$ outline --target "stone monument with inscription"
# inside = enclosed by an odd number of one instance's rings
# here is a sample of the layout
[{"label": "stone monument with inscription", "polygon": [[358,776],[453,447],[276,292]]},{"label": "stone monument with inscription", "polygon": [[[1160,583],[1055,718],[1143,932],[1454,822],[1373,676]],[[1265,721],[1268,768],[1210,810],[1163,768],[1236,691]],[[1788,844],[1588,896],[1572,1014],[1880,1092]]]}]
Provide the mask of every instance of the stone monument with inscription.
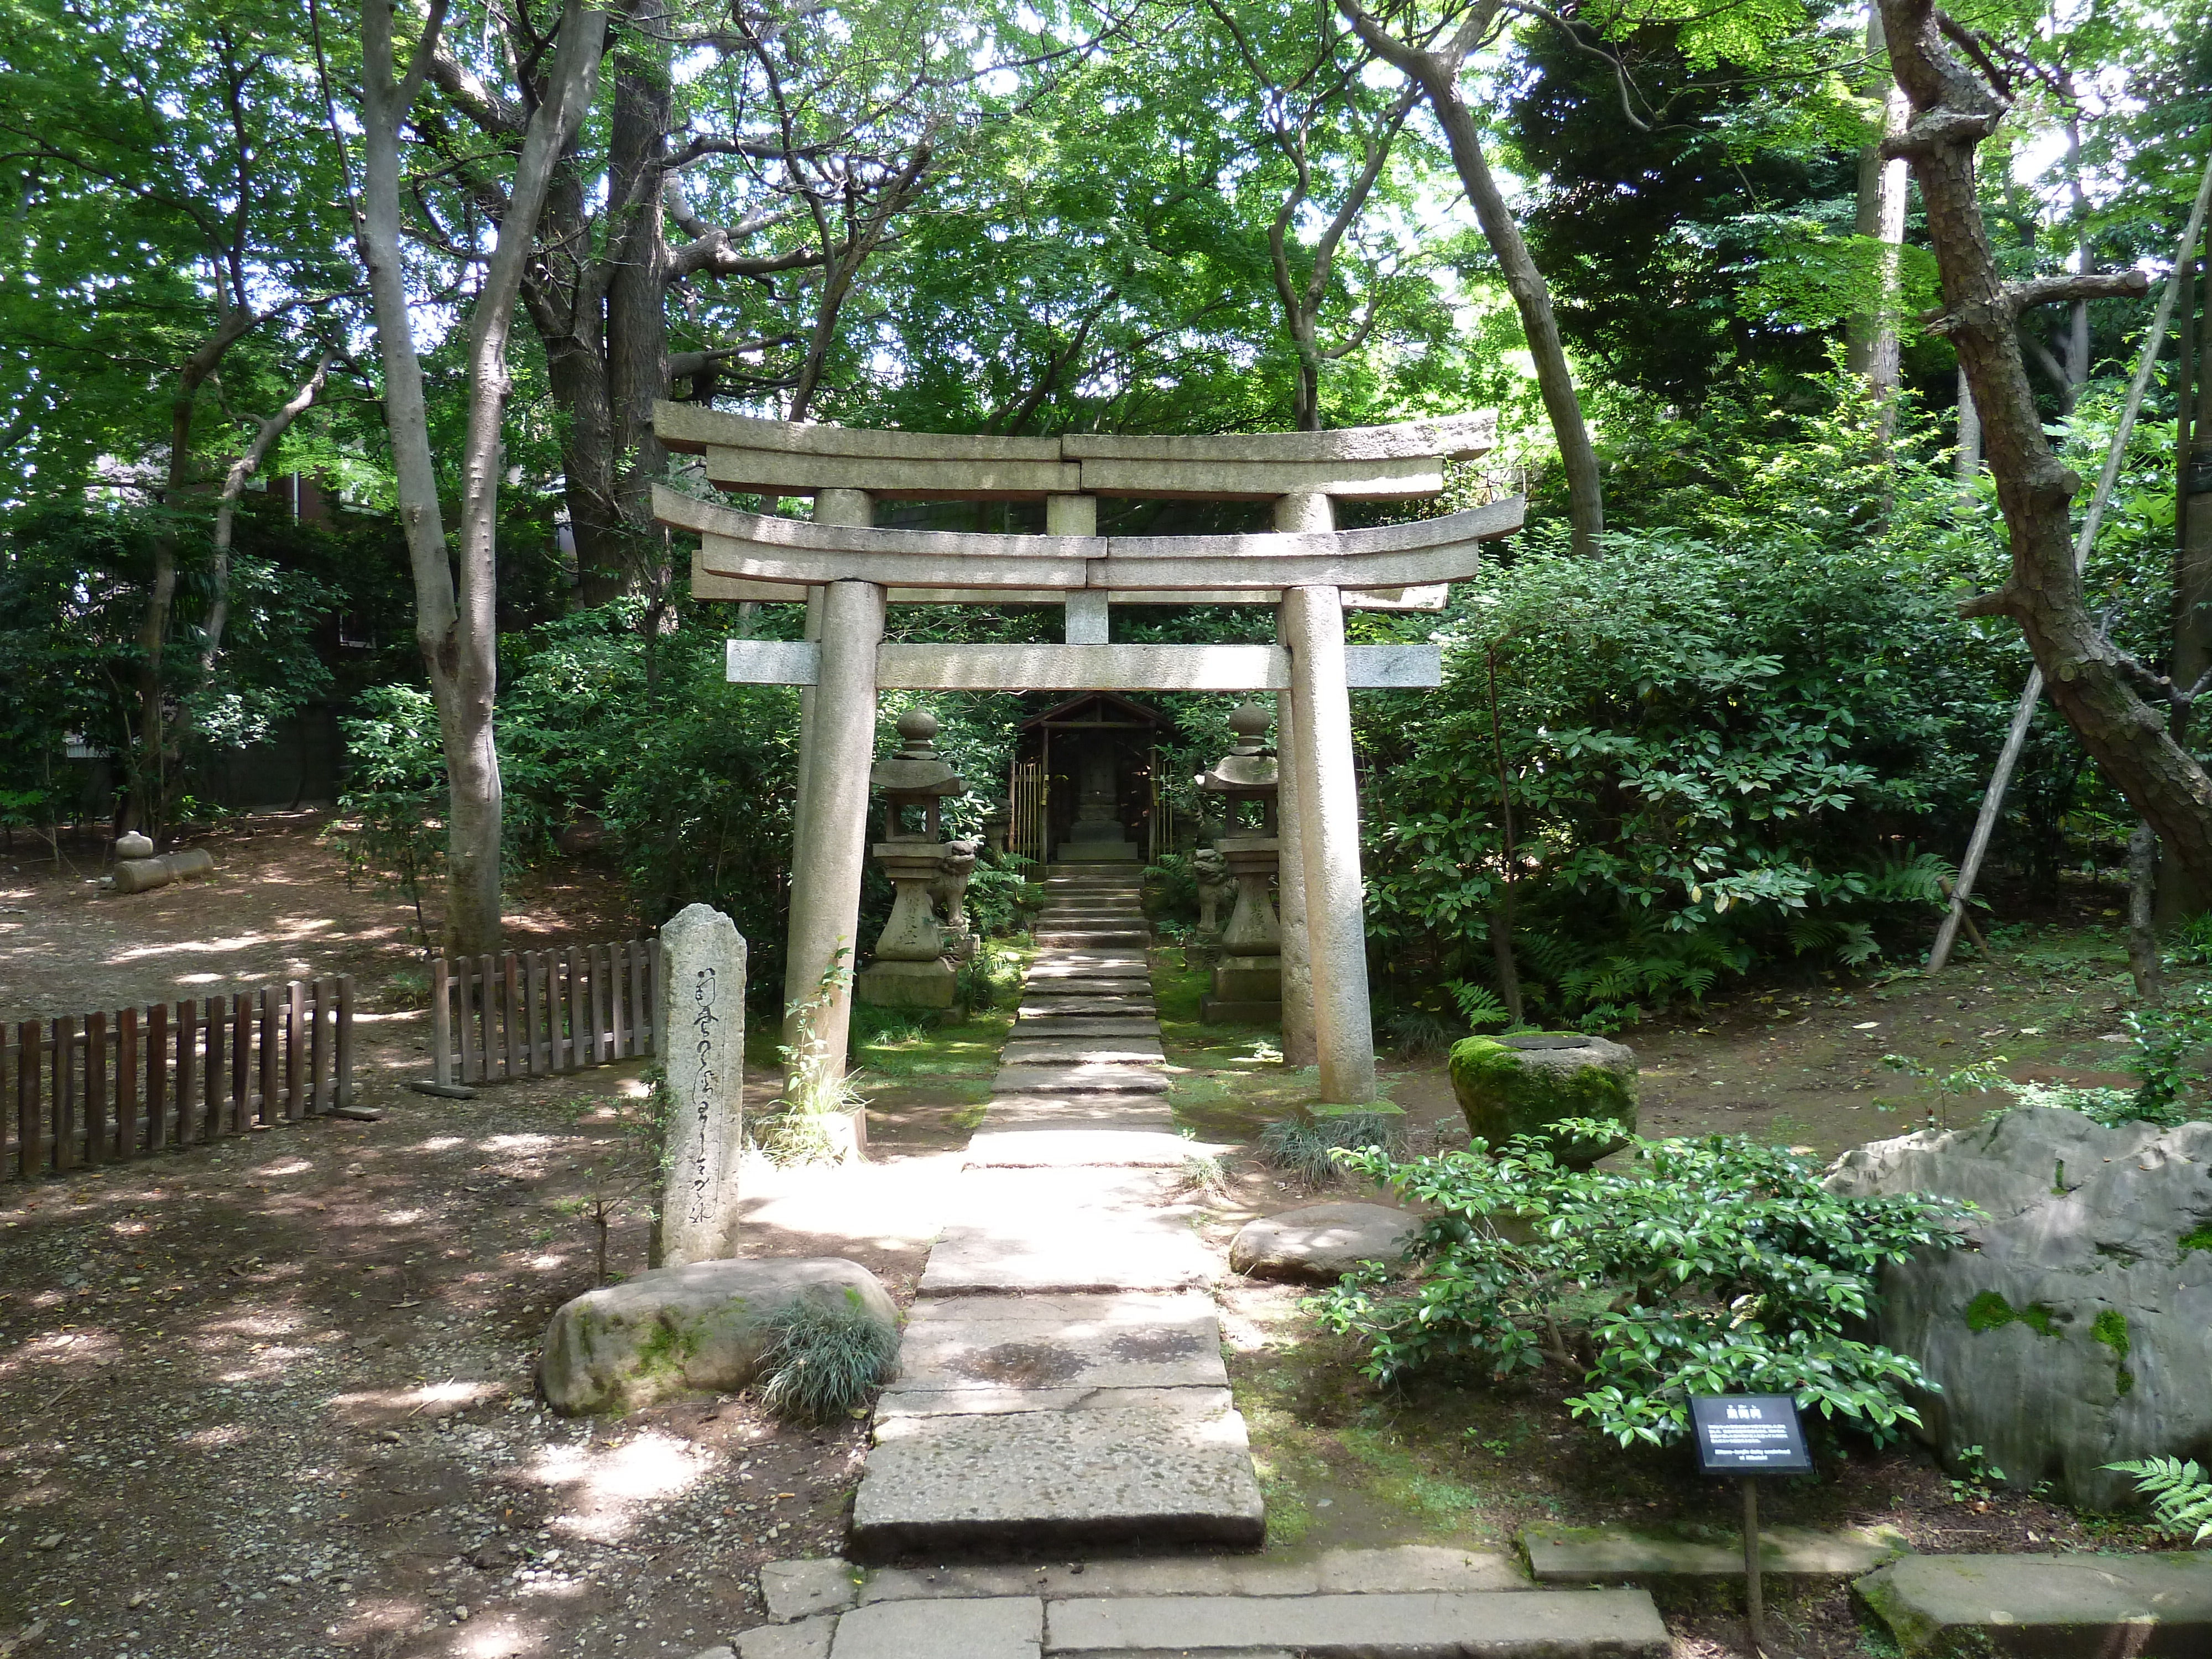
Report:
[{"label": "stone monument with inscription", "polygon": [[727,915],[694,902],[661,929],[664,1005],[659,1012],[667,1104],[665,1176],[661,1197],[659,1265],[672,1267],[727,1258],[735,1251],[743,1122],[741,1098],[747,944]]}]

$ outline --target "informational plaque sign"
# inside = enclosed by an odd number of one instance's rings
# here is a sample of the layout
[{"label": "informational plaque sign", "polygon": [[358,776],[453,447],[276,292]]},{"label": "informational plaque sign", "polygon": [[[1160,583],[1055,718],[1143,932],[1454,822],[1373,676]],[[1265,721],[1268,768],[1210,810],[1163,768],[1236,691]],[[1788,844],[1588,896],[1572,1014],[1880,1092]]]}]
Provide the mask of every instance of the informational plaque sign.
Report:
[{"label": "informational plaque sign", "polygon": [[1690,1401],[1701,1471],[1711,1474],[1802,1474],[1811,1472],[1813,1465],[1793,1399],[1780,1395],[1692,1396]]}]

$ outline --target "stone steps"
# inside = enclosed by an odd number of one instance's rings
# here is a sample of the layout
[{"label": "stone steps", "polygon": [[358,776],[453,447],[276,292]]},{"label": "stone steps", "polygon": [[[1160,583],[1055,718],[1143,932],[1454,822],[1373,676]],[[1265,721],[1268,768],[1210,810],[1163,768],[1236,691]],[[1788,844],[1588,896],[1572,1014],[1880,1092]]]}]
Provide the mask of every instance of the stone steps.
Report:
[{"label": "stone steps", "polygon": [[[1221,1365],[1218,1319],[1206,1295],[1221,1266],[1193,1229],[1182,1166],[1208,1151],[1176,1133],[1141,919],[1131,885],[1124,906],[1100,911],[1111,924],[1039,927],[1041,943],[981,1126],[956,1180],[902,1340],[900,1378],[882,1396],[848,1536],[854,1558],[880,1560],[924,1552],[1083,1554],[1119,1546],[1254,1548],[1265,1534],[1265,1512],[1244,1431]],[[888,1626],[869,1636],[838,1634],[840,1651],[989,1654],[981,1630],[894,1637]],[[1043,1639],[1040,1614],[1024,1652]]]},{"label": "stone steps", "polygon": [[1479,1655],[1487,1659],[1664,1659],[1668,1636],[1647,1593],[1638,1589],[1535,1590],[1501,1556],[1428,1546],[1337,1550],[1297,1561],[1217,1556],[1013,1566],[944,1565],[863,1572],[838,1561],[770,1564],[761,1574],[770,1616],[793,1622],[763,1626],[740,1638],[740,1659],[1164,1659],[1170,1655],[1220,1659],[1413,1659]]}]

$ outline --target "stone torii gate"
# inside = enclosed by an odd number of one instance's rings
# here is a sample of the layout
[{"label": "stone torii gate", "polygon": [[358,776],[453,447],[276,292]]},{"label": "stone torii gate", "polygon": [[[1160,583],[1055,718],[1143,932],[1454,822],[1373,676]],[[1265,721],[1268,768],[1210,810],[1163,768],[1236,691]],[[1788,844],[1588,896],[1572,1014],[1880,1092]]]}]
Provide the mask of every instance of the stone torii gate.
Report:
[{"label": "stone torii gate", "polygon": [[[665,401],[655,405],[655,434],[668,449],[702,456],[707,481],[730,491],[814,498],[812,520],[750,514],[656,485],[653,504],[660,523],[702,536],[692,578],[695,597],[807,604],[803,641],[729,641],[729,679],[804,687],[786,988],[787,1007],[811,1000],[842,954],[854,967],[878,689],[1288,692],[1278,700],[1285,1037],[1294,1063],[1310,1042],[1324,1101],[1362,1104],[1376,1097],[1348,688],[1438,685],[1441,656],[1434,646],[1346,646],[1345,609],[1440,609],[1449,583],[1474,575],[1481,544],[1521,527],[1520,496],[1414,524],[1338,531],[1334,501],[1413,499],[1441,493],[1445,460],[1479,458],[1494,445],[1495,416],[1486,412],[1383,427],[1220,436],[1012,438],[845,428],[774,422]],[[1063,604],[1063,645],[900,644],[883,640],[886,603]],[[1110,645],[1109,606],[1123,604],[1250,604],[1278,606],[1276,645]],[[1098,496],[1273,501],[1273,533],[1103,538],[1097,533]],[[874,527],[877,500],[1043,501],[1044,534],[963,533]],[[818,1011],[808,1034],[841,1066],[851,1011],[842,991]]]}]

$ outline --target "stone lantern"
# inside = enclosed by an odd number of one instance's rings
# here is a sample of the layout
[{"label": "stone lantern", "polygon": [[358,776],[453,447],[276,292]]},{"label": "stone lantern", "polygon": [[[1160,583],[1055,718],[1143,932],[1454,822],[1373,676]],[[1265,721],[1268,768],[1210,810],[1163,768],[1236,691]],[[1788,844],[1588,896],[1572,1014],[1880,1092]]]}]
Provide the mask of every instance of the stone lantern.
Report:
[{"label": "stone lantern", "polygon": [[1227,824],[1215,845],[1235,885],[1235,901],[1228,921],[1220,932],[1212,994],[1201,1000],[1202,1021],[1274,1024],[1281,1016],[1280,931],[1270,890],[1279,864],[1279,844],[1277,836],[1277,762],[1263,743],[1271,717],[1266,709],[1248,702],[1231,713],[1229,723],[1237,739],[1231,752],[1195,781],[1201,790],[1224,797]]},{"label": "stone lantern", "polygon": [[[949,1008],[954,1000],[955,971],[945,959],[948,928],[936,909],[941,897],[957,921],[951,933],[964,940],[964,878],[974,864],[973,843],[939,842],[942,798],[965,793],[965,785],[939,754],[932,741],[939,727],[936,718],[919,708],[902,714],[897,724],[902,747],[871,769],[868,782],[884,802],[884,838],[872,848],[877,861],[895,888],[892,914],[876,943],[872,964],[854,976],[854,991],[860,1000],[877,1006]],[[948,865],[959,866],[948,883]]]}]

